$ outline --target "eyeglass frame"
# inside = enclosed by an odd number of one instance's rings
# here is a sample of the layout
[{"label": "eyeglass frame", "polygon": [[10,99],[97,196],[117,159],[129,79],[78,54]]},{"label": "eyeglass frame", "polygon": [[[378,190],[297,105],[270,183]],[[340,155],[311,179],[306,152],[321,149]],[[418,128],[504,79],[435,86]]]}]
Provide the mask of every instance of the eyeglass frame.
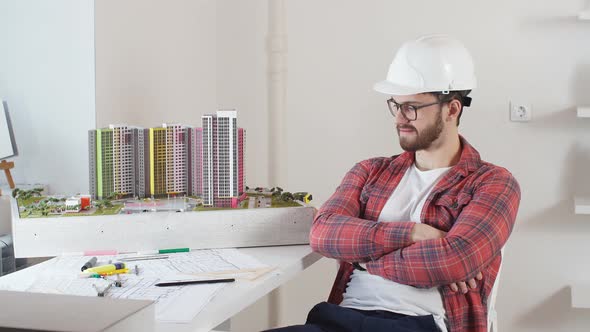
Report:
[{"label": "eyeglass frame", "polygon": [[[401,111],[402,116],[408,121],[413,121],[417,120],[417,110],[424,108],[438,104],[442,104],[452,101],[450,100],[441,100],[428,104],[416,106],[415,105],[411,105],[407,103],[399,104],[392,97],[387,100],[388,107],[393,117],[397,117],[396,113]],[[413,113],[415,118],[411,119],[401,110],[403,106],[410,107],[414,109]]]}]

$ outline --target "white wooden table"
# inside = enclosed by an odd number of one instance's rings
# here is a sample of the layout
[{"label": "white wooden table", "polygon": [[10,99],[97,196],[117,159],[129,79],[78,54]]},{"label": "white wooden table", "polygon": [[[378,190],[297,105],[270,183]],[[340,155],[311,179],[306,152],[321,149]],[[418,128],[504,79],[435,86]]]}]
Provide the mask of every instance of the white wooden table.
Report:
[{"label": "white wooden table", "polygon": [[[289,246],[281,246],[246,248],[238,249],[242,253],[252,256],[263,263],[276,268],[276,269],[254,281],[238,280],[221,289],[208,305],[189,323],[184,324],[160,323],[156,322],[155,331],[192,332],[208,332],[214,330],[231,331],[230,318],[306,269],[321,258],[319,254],[313,253],[308,245],[291,245]],[[24,285],[40,271],[44,263],[4,276],[0,278],[0,289],[19,290],[19,285]]]}]

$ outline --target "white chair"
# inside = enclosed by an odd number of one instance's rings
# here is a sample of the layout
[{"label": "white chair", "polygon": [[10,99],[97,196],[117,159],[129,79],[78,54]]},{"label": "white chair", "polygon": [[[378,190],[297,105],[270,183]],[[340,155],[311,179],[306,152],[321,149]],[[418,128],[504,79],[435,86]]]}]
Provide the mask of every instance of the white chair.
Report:
[{"label": "white chair", "polygon": [[[488,328],[488,332],[498,332],[497,319],[497,313],[495,309],[495,305],[499,284],[502,268],[504,257],[504,248],[501,248],[501,254],[502,260],[500,265],[498,271],[496,278],[489,297],[487,306],[488,314],[487,324]],[[337,262],[336,266],[337,270],[339,268],[339,264]]]},{"label": "white chair", "polygon": [[497,313],[495,309],[495,305],[499,284],[500,276],[502,269],[503,262],[504,256],[504,247],[501,250],[502,263],[501,263],[488,300],[488,318],[487,320],[488,332],[497,332],[498,327],[497,326]]}]

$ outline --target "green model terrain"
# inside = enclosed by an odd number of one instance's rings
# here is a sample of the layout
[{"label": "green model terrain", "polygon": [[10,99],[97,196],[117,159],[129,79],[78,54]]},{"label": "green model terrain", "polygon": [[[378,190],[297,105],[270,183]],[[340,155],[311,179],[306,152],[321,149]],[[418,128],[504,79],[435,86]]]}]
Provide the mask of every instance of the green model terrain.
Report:
[{"label": "green model terrain", "polygon": [[[79,212],[66,212],[65,197],[42,196],[43,188],[37,188],[30,190],[23,190],[16,188],[13,192],[13,197],[16,198],[19,209],[20,218],[42,218],[99,215],[115,215],[121,213],[123,208],[125,208],[125,200],[115,200],[113,195],[106,199],[100,200],[93,200],[90,206]],[[251,191],[247,186],[246,199],[240,203],[238,208],[242,209],[255,208],[263,208],[268,207],[273,208],[296,207],[304,206],[303,202],[304,196],[308,193],[295,193],[285,192],[279,187],[268,189],[259,187]],[[188,211],[200,211],[233,210],[233,208],[213,207],[206,207],[202,205],[202,200],[197,197],[183,197],[184,202],[195,201],[194,208]]]}]

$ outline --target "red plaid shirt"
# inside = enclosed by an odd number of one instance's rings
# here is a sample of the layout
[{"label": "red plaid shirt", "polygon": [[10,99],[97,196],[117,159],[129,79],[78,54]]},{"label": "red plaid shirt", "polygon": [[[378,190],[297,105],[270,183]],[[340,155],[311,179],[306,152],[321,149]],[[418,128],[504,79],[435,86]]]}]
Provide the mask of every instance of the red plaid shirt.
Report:
[{"label": "red plaid shirt", "polygon": [[421,222],[447,232],[446,238],[412,242],[411,233],[414,221],[376,222],[382,209],[406,171],[414,163],[415,154],[408,152],[389,158],[374,158],[357,163],[346,175],[337,190],[320,209],[315,218],[310,235],[310,244],[315,252],[342,261],[328,302],[339,304],[353,270],[352,262],[366,262],[368,272],[402,284],[423,288],[445,286],[454,282],[470,280],[481,270],[483,277],[475,289],[470,289],[466,294],[452,292],[449,287],[440,287],[450,330],[454,332],[466,331],[487,332],[487,300],[497,275],[501,260],[501,250],[512,231],[520,200],[520,188],[514,177],[505,169],[480,160],[479,153],[461,136],[462,149],[460,161],[438,182],[425,202],[421,215]]}]

